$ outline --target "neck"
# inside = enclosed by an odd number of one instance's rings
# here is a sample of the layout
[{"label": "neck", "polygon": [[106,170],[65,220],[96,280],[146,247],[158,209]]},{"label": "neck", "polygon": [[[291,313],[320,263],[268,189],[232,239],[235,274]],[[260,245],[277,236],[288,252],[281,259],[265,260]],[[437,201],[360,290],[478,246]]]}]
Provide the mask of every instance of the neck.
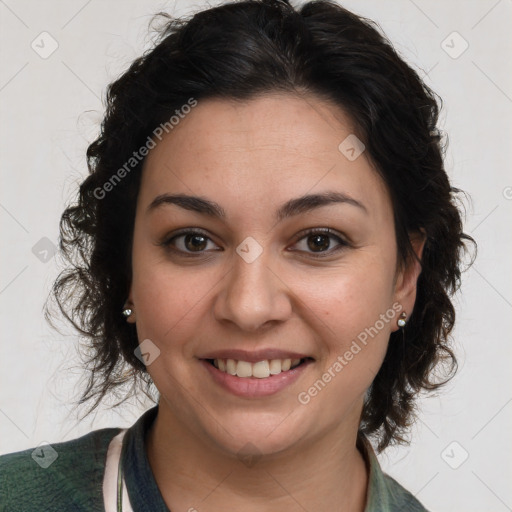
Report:
[{"label": "neck", "polygon": [[157,417],[147,435],[146,444],[149,463],[163,498],[169,510],[200,510],[205,512],[223,510],[228,503],[230,509],[240,509],[246,512],[313,510],[323,509],[356,512],[364,512],[368,483],[368,473],[363,456],[356,447],[357,427],[349,432],[339,428],[330,432],[325,432],[314,441],[296,446],[278,454],[250,458],[242,460],[212,447],[213,443],[207,444],[177,420],[161,402]]}]

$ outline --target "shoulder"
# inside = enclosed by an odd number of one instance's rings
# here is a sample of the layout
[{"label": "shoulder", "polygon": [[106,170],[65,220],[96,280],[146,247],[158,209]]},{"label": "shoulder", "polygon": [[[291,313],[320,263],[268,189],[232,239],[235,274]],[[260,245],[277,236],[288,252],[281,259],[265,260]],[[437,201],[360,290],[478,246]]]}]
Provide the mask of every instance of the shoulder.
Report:
[{"label": "shoulder", "polygon": [[103,497],[102,493],[103,477],[107,451],[110,441],[122,429],[118,428],[108,428],[93,431],[79,438],[64,442],[44,445],[0,456],[0,512],[29,511],[58,511],[103,510]]}]

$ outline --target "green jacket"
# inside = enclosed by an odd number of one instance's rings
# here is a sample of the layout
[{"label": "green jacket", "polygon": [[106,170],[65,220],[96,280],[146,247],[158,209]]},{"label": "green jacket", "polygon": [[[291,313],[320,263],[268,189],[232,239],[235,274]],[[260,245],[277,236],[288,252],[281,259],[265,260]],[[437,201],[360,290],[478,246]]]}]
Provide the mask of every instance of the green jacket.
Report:
[{"label": "green jacket", "polygon": [[[104,511],[103,496],[103,479],[108,446],[113,437],[120,432],[121,428],[108,428],[95,431],[73,440],[7,454],[0,457],[0,512],[53,512]],[[128,493],[134,512],[170,512],[164,502],[150,468],[146,454],[144,443],[145,433],[157,415],[158,405],[144,413],[126,433],[125,438],[126,448],[123,452],[122,463]],[[370,471],[367,501],[365,512],[427,512],[415,497],[382,471],[371,444],[364,438],[360,438],[360,447]]]}]

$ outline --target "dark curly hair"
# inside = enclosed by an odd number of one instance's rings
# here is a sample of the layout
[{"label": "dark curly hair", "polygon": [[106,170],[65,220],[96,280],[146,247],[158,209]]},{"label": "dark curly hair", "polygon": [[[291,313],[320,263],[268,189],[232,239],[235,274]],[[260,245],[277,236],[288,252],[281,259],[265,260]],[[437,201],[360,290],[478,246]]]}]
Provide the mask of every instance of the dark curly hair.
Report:
[{"label": "dark curly hair", "polygon": [[[87,148],[88,175],[79,188],[78,201],[65,210],[60,221],[60,249],[70,266],[58,276],[49,298],[55,298],[60,310],[79,332],[85,342],[89,379],[78,405],[95,398],[90,414],[108,393],[121,391],[130,382],[134,392],[138,385],[150,398],[152,382],[144,364],[133,354],[138,344],[135,326],[126,322],[121,313],[130,288],[132,237],[143,159],[106,191],[106,186],[155,130],[191,99],[221,98],[245,101],[267,92],[311,93],[345,110],[354,123],[356,134],[366,145],[366,153],[387,185],[394,209],[399,265],[405,265],[415,257],[408,234],[423,230],[426,236],[414,310],[405,329],[392,333],[385,359],[366,396],[359,430],[377,439],[379,453],[391,443],[407,443],[405,434],[415,415],[415,399],[419,391],[437,389],[455,374],[457,363],[449,342],[456,315],[450,297],[459,288],[463,257],[471,238],[464,233],[456,196],[461,192],[450,185],[443,163],[445,147],[437,123],[441,100],[401,58],[375,22],[355,15],[331,0],[310,1],[296,8],[284,0],[246,0],[227,3],[178,20],[162,12],[156,16],[164,20],[153,48],[134,61],[125,73],[108,86],[106,111],[98,138]],[[131,396],[125,391],[117,405]],[[47,302],[46,318],[53,324]]]}]

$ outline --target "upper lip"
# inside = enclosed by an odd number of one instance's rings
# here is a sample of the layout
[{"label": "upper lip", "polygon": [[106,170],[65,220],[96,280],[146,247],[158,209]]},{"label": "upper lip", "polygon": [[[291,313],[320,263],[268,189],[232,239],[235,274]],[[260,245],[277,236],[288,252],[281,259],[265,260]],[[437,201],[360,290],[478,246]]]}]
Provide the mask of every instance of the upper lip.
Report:
[{"label": "upper lip", "polygon": [[310,356],[300,353],[278,349],[274,349],[262,349],[254,351],[249,351],[241,349],[226,349],[213,351],[200,356],[199,359],[231,359],[240,361],[240,360],[254,363],[265,360],[280,359],[302,359],[310,357]]}]

